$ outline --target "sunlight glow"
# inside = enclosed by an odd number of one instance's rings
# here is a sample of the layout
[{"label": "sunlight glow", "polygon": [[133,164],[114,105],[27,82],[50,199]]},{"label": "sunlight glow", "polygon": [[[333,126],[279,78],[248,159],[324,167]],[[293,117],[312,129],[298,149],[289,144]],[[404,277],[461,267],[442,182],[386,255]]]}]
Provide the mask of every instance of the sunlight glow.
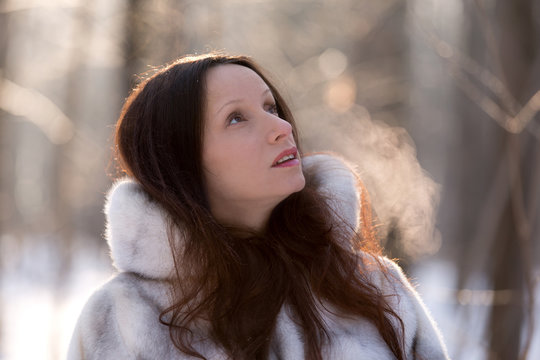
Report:
[{"label": "sunlight glow", "polygon": [[351,77],[341,77],[337,79],[330,82],[326,89],[325,96],[325,100],[328,106],[335,111],[339,113],[343,113],[351,108],[355,102],[356,98],[356,85],[354,81]]}]

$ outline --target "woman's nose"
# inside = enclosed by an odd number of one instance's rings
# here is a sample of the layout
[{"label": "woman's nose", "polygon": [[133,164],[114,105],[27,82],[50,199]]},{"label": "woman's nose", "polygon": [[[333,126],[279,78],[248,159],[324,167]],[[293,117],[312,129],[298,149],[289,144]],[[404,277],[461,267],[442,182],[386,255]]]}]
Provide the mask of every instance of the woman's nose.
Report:
[{"label": "woman's nose", "polygon": [[290,123],[285,120],[273,115],[272,116],[272,125],[269,132],[268,139],[270,143],[276,143],[288,137],[292,132],[292,127]]}]

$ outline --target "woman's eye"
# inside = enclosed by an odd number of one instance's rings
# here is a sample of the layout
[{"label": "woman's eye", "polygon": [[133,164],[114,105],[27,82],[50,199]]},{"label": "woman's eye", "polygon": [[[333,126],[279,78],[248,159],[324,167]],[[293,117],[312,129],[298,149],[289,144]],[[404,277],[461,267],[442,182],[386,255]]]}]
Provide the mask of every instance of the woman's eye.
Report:
[{"label": "woman's eye", "polygon": [[239,123],[243,121],[242,116],[239,114],[234,114],[229,118],[228,125],[233,125]]},{"label": "woman's eye", "polygon": [[272,114],[277,115],[278,115],[278,111],[277,106],[276,104],[273,104],[269,106],[267,111]]}]

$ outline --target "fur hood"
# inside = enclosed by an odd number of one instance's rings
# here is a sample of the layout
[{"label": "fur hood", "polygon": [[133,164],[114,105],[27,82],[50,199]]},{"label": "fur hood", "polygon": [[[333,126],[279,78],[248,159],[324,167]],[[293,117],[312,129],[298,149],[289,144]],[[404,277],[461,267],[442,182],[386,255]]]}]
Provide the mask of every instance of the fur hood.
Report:
[{"label": "fur hood", "polygon": [[[105,207],[105,212],[107,220],[106,237],[110,248],[114,266],[120,271],[137,273],[147,278],[162,279],[171,277],[174,273],[174,264],[167,234],[166,214],[163,209],[146,194],[136,182],[128,179],[124,179],[115,183],[108,194]],[[353,227],[357,231],[359,214],[359,194],[356,189],[357,180],[353,167],[342,159],[328,154],[314,154],[302,159],[303,169],[306,175],[319,184],[319,190],[331,196],[330,207],[345,220],[347,228]],[[182,239],[177,240],[181,246]]]}]

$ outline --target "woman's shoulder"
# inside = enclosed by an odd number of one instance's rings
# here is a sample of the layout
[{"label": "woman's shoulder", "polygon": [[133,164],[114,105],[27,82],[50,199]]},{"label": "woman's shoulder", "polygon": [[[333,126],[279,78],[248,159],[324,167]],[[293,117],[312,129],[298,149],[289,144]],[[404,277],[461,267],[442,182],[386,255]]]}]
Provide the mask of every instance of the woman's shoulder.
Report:
[{"label": "woman's shoulder", "polygon": [[362,254],[363,262],[362,267],[367,270],[370,278],[388,300],[390,306],[399,316],[403,322],[405,333],[405,342],[409,351],[414,351],[423,357],[420,358],[437,359],[449,359],[441,334],[430,312],[423,302],[414,285],[405,274],[401,267],[395,261],[383,256],[379,256]]},{"label": "woman's shoulder", "polygon": [[157,307],[161,305],[165,305],[162,299],[166,299],[168,286],[164,281],[145,278],[137,274],[129,272],[121,272],[113,276],[93,293],[88,302],[91,303],[102,304],[107,303],[116,305],[120,304],[124,306],[123,301],[127,299],[136,304],[141,301],[145,307],[150,304],[154,304]]},{"label": "woman's shoulder", "polygon": [[412,284],[396,261],[382,255],[375,254],[359,251],[358,255],[360,259],[360,270],[370,281],[374,285],[385,294],[395,293],[398,295],[404,293],[412,293],[415,291]]},{"label": "woman's shoulder", "polygon": [[159,316],[166,304],[163,302],[167,300],[166,285],[160,281],[144,279],[134,273],[120,273],[113,277],[94,292],[85,305],[79,317],[71,342],[68,358],[72,359],[89,358],[93,359],[104,358],[123,358],[132,356],[135,350],[139,348],[143,338],[154,337],[158,338],[162,336],[167,339],[167,333],[159,322]]},{"label": "woman's shoulder", "polygon": [[[102,326],[108,323],[112,323],[121,327],[128,324],[134,325],[137,322],[151,321],[153,324],[158,322],[159,315],[167,305],[166,303],[168,287],[162,281],[145,279],[133,273],[122,272],[114,276],[99,288],[90,296],[81,313],[79,321],[88,326]],[[103,328],[98,331],[91,331],[95,333],[103,333]]]},{"label": "woman's shoulder", "polygon": [[368,254],[360,252],[361,261],[360,268],[374,286],[378,288],[383,295],[388,297],[389,301],[393,304],[397,310],[405,314],[405,318],[410,314],[415,314],[418,304],[424,309],[424,305],[417,291],[414,283],[404,272],[397,262],[385,256],[379,255]]}]

